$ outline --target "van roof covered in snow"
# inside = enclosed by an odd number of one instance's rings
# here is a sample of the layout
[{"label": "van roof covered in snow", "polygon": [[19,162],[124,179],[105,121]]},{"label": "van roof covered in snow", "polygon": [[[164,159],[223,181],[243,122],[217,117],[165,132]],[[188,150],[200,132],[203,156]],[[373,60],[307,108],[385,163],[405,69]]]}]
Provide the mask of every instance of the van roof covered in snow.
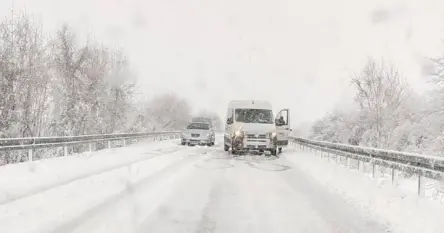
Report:
[{"label": "van roof covered in snow", "polygon": [[262,100],[233,100],[235,101],[231,101],[228,106],[230,108],[237,109],[241,108],[252,109],[272,109],[272,106],[270,102]]}]

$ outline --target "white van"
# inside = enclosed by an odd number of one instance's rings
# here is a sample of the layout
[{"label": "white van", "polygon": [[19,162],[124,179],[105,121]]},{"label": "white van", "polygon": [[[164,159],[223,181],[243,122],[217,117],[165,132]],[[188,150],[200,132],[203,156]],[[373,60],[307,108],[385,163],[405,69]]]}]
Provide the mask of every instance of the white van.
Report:
[{"label": "white van", "polygon": [[288,138],[290,130],[290,113],[289,109],[284,109],[278,112],[275,119],[273,116],[272,106],[268,101],[252,100],[238,100],[229,102],[226,117],[226,121],[224,137],[224,150],[227,151],[231,150],[233,154],[243,151],[253,150],[257,150],[261,152],[270,151],[272,155],[276,155],[277,151],[281,152],[283,147],[288,146]]}]

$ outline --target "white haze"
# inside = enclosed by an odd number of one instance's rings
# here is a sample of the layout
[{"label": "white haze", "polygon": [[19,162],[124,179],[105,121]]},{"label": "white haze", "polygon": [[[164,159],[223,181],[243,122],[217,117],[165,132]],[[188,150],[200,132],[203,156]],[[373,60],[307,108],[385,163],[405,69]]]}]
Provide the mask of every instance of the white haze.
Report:
[{"label": "white haze", "polygon": [[426,58],[441,53],[444,2],[435,0],[414,0],[398,1],[316,0],[312,1],[290,0],[265,1],[261,0],[187,0],[155,0],[79,0],[75,1],[57,0],[3,0],[0,4],[0,14],[5,17],[10,15],[12,7],[19,10],[25,7],[27,12],[40,18],[46,30],[53,31],[63,22],[67,22],[82,35],[102,41],[110,45],[121,47],[128,56],[138,79],[138,86],[148,97],[165,92],[175,92],[188,99],[195,109],[205,108],[214,110],[223,116],[227,102],[233,99],[266,99],[271,101],[276,109],[288,107],[293,110],[292,118],[296,123],[314,120],[341,103],[350,101],[353,91],[349,84],[349,77],[362,67],[368,56],[381,57],[394,63],[410,81],[416,90],[421,91],[427,78],[423,71]]}]

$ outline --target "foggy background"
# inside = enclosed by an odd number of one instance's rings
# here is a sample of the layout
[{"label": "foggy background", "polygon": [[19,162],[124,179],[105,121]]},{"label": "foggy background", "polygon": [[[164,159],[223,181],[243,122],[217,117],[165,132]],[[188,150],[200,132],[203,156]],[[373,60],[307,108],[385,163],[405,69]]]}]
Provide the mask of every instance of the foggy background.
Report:
[{"label": "foggy background", "polygon": [[0,14],[4,17],[11,15],[11,9],[24,10],[43,23],[45,31],[49,33],[58,29],[63,22],[67,22],[80,35],[79,39],[92,38],[110,46],[120,47],[128,57],[137,82],[137,87],[143,94],[136,98],[150,98],[158,93],[173,92],[187,99],[195,111],[203,108],[214,110],[224,118],[227,102],[233,99],[265,99],[271,101],[276,110],[283,108],[292,108],[293,126],[305,121],[313,121],[339,105],[351,101],[354,91],[350,85],[350,75],[360,70],[369,56],[388,59],[393,62],[417,90],[424,90],[428,75],[424,72],[425,58],[439,54],[441,45],[444,6],[442,1],[358,1],[354,0],[322,1],[240,1],[228,0],[220,1],[180,0],[152,1],[86,0],[70,1],[48,0],[3,0],[0,4]]}]

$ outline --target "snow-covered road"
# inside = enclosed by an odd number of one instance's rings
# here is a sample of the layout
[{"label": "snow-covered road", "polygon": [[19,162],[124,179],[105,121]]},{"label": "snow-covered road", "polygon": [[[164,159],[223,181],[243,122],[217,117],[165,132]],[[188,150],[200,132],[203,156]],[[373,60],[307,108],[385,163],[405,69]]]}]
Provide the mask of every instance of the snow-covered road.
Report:
[{"label": "snow-covered road", "polygon": [[303,173],[293,164],[284,158],[278,159],[270,159],[252,156],[231,158],[218,147],[216,148],[195,148],[195,153],[187,156],[183,159],[170,165],[158,173],[147,177],[138,184],[129,184],[127,190],[117,198],[113,198],[105,204],[96,207],[84,215],[57,228],[54,232],[95,232],[112,233],[135,232],[240,232],[379,232],[385,232],[385,226],[364,217],[338,196],[330,192]]},{"label": "snow-covered road", "polygon": [[[8,203],[0,205],[0,232],[101,233],[169,232],[173,233],[180,232],[200,233],[209,232],[234,233],[239,232],[292,232],[409,232],[418,232],[417,228],[397,226],[399,218],[393,218],[368,207],[358,192],[348,196],[341,193],[360,185],[367,189],[372,185],[372,181],[361,174],[363,178],[358,181],[351,179],[351,185],[343,185],[348,176],[355,173],[345,170],[338,171],[337,164],[328,164],[316,157],[291,148],[287,149],[280,158],[259,156],[242,156],[234,158],[224,152],[220,144],[212,148],[202,147],[181,147],[175,142],[164,142],[169,150],[159,156],[135,161],[130,165],[96,174]],[[428,232],[439,232],[434,230],[442,227],[438,221],[427,219],[436,225],[432,228],[420,228]],[[325,174],[338,175],[337,179],[342,179],[342,184],[329,181]],[[427,222],[405,222],[406,226]],[[402,210],[402,205],[397,209],[390,209],[395,213]],[[415,219],[413,215],[412,219],[401,219],[401,222]],[[372,195],[379,195],[376,190]],[[443,210],[440,206],[436,211]]]}]

